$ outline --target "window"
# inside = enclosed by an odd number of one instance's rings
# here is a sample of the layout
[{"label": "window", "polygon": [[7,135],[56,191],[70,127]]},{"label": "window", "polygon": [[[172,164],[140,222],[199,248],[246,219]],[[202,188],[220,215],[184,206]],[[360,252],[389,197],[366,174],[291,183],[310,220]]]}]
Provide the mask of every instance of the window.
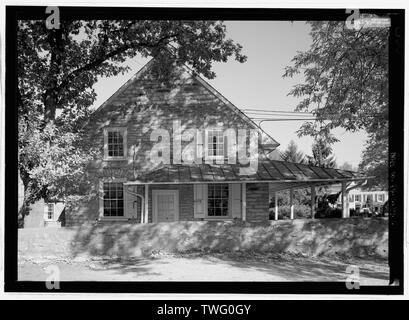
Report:
[{"label": "window", "polygon": [[55,204],[53,203],[47,203],[46,206],[46,220],[54,220],[54,214]]},{"label": "window", "polygon": [[126,137],[127,135],[126,128],[106,128],[104,131],[104,159],[124,159],[126,155]]},{"label": "window", "polygon": [[349,202],[354,202],[354,196],[353,195],[349,195]]},{"label": "window", "polygon": [[224,217],[228,216],[229,191],[229,188],[228,184],[208,184],[208,217]]},{"label": "window", "polygon": [[117,217],[124,216],[124,201],[123,186],[122,182],[104,182],[103,185],[103,217]]},{"label": "window", "polygon": [[385,201],[385,197],[384,194],[379,194],[377,195],[378,199],[378,202],[384,202]]},{"label": "window", "polygon": [[224,140],[223,131],[219,129],[209,129],[205,132],[207,132],[207,155],[209,159],[223,158],[224,156]]},{"label": "window", "polygon": [[361,202],[361,195],[355,195],[355,201],[357,202]]}]

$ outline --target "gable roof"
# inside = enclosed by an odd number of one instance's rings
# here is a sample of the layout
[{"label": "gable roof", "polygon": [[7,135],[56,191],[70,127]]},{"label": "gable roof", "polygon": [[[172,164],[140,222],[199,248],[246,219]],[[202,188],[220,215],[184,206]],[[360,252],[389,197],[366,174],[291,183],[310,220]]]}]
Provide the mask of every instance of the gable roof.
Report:
[{"label": "gable roof", "polygon": [[[185,64],[182,64],[183,68],[188,72],[191,77],[210,93],[222,102],[225,106],[229,108],[237,115],[247,123],[253,128],[257,130],[261,135],[262,142],[261,145],[262,149],[268,154],[274,151],[280,144],[274,139],[252,120],[243,112],[226,98],[199,75],[190,68]],[[123,85],[92,113],[93,115],[101,110],[106,106],[114,102],[116,98],[135,82],[143,76],[150,69],[154,62],[156,58],[152,58],[127,81]]]}]

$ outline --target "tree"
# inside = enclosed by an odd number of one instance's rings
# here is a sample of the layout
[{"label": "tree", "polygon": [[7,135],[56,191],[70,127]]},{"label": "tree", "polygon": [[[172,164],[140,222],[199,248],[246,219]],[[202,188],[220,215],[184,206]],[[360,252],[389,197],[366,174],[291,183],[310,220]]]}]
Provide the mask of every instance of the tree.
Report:
[{"label": "tree", "polygon": [[298,147],[292,139],[287,147],[287,148],[281,155],[282,159],[285,161],[297,163],[305,163],[305,158],[304,154],[300,151],[298,151]]},{"label": "tree", "polygon": [[359,165],[359,169],[364,172],[365,172],[370,176],[374,176],[374,179],[369,179],[364,187],[365,189],[369,189],[388,190],[388,152],[388,143],[387,128],[374,133],[371,133],[367,142],[366,147],[362,153],[361,157],[361,161]]},{"label": "tree", "polygon": [[242,47],[226,37],[226,28],[222,21],[147,21],[113,20],[83,21],[60,21],[60,29],[47,29],[44,21],[25,21],[19,20],[17,31],[17,42],[18,90],[17,94],[19,134],[19,173],[24,185],[24,200],[18,216],[23,219],[31,203],[43,197],[65,197],[71,194],[78,194],[80,186],[87,181],[85,166],[96,154],[96,149],[85,141],[83,128],[91,112],[90,107],[97,98],[93,86],[100,77],[110,77],[130,70],[125,61],[138,55],[156,57],[153,69],[164,74],[169,70],[169,48],[172,48],[173,61],[178,64],[188,63],[192,69],[208,78],[214,78],[215,74],[212,70],[212,62],[226,62],[232,55],[238,62],[243,62],[247,59],[241,52]]},{"label": "tree", "polygon": [[321,138],[317,138],[314,142],[312,146],[312,156],[307,156],[308,162],[308,164],[321,167],[328,168],[332,168],[336,167],[336,162],[335,158],[332,154],[332,149],[331,145]]},{"label": "tree", "polygon": [[[387,166],[388,159],[385,153],[380,153],[376,158],[372,159],[366,155],[386,144],[388,135],[388,40],[389,32],[387,28],[363,28],[357,30],[345,28],[345,22],[329,21],[309,22],[311,29],[312,45],[307,51],[298,53],[292,60],[292,65],[285,68],[284,77],[291,77],[302,72],[305,77],[304,82],[293,87],[288,94],[301,99],[295,111],[309,111],[315,115],[316,120],[304,123],[298,132],[299,135],[309,135],[320,138],[330,144],[338,141],[331,133],[332,129],[340,127],[350,131],[365,130],[369,136],[360,167],[373,172],[384,171]],[[383,176],[378,178],[381,184],[387,183]],[[378,131],[383,131],[387,134],[380,135]]]},{"label": "tree", "polygon": [[340,167],[339,165],[339,169],[349,171],[357,171],[353,166],[353,165],[348,162],[344,162]]}]

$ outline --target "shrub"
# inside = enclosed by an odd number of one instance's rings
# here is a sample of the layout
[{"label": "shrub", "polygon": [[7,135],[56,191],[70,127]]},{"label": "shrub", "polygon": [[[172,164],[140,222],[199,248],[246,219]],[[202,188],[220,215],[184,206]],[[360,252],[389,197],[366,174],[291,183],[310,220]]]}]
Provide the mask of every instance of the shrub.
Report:
[{"label": "shrub", "polygon": [[318,208],[316,214],[316,218],[342,218],[342,210],[337,208],[333,208],[329,206],[325,206],[327,207],[322,207]]}]

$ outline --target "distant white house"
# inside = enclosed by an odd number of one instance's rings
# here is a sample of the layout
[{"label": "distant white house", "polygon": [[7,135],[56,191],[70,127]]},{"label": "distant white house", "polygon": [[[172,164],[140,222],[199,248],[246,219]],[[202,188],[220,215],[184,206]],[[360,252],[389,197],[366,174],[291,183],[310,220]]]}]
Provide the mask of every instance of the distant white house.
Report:
[{"label": "distant white house", "polygon": [[382,207],[388,199],[388,191],[363,191],[359,189],[354,189],[349,192],[349,209],[352,209],[358,211],[364,210],[370,206],[373,212],[382,212]]}]

